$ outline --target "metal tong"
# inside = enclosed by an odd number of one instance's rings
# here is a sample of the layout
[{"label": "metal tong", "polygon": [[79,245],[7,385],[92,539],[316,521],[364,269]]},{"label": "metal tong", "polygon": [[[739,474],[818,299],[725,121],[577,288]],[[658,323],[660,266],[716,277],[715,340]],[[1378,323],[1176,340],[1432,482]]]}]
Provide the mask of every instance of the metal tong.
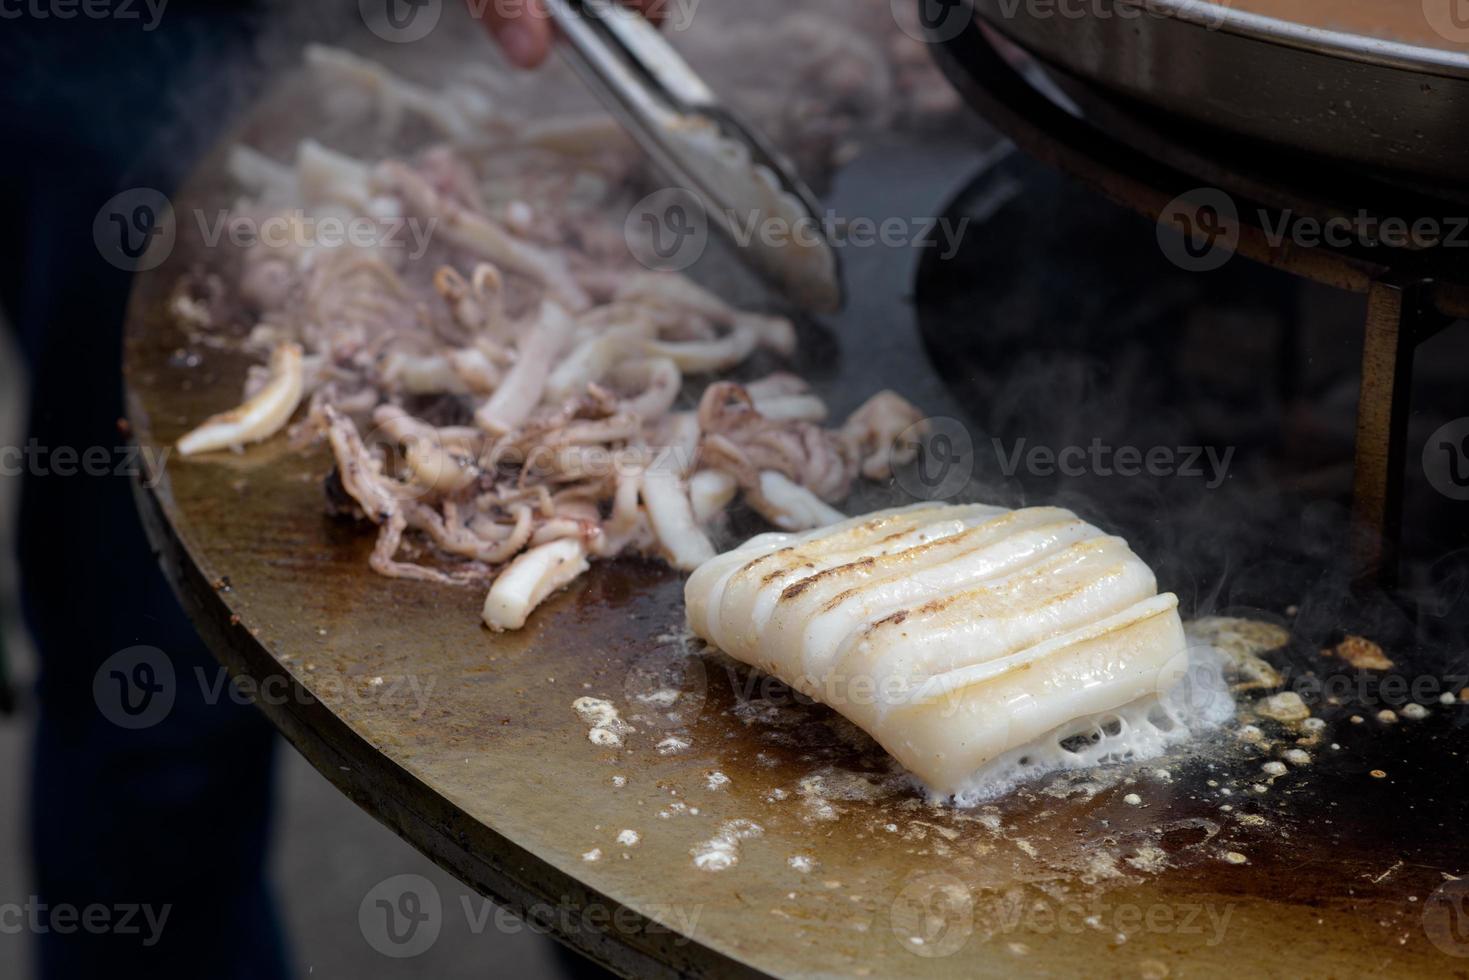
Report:
[{"label": "metal tong", "polygon": [[[726,235],[746,264],[797,307],[816,312],[833,312],[842,306],[843,291],[837,258],[822,222],[816,198],[788,161],[761,134],[737,118],[643,16],[608,0],[546,0],[547,9],[566,42],[559,47],[567,59],[665,176],[692,195],[710,222]],[[689,135],[702,126],[748,151],[749,167],[714,166]]]}]

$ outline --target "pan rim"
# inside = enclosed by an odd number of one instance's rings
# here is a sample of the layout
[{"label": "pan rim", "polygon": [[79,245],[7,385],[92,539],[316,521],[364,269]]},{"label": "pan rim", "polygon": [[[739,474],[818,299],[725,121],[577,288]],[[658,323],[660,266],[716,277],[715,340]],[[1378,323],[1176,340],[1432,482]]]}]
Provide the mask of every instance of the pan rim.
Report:
[{"label": "pan rim", "polygon": [[[1469,45],[1462,49],[1442,48],[1292,21],[1244,10],[1210,0],[1102,0],[1113,5],[1137,9],[1140,15],[1177,20],[1210,32],[1220,32],[1247,39],[1308,52],[1341,61],[1371,65],[1418,74],[1459,79],[1469,78]],[[1014,17],[996,9],[996,0],[970,0],[986,22],[1007,35],[1006,22]],[[1087,10],[1081,16],[1095,16]]]}]

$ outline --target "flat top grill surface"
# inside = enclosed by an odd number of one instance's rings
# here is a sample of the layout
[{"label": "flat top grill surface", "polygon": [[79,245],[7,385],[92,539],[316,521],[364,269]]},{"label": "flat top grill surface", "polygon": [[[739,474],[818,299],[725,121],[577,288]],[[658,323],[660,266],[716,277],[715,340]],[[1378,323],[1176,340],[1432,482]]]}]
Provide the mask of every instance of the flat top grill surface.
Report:
[{"label": "flat top grill surface", "polygon": [[[651,562],[606,562],[540,609],[523,632],[493,635],[480,626],[480,592],[382,578],[369,571],[370,531],[326,516],[322,484],[331,462],[323,447],[295,451],[279,438],[240,455],[169,464],[157,488],[140,490],[140,507],[166,568],[216,656],[272,693],[271,678],[288,678],[290,694],[261,696],[260,707],[312,764],[362,806],[465,882],[522,914],[549,906],[595,913],[547,922],[576,947],[624,974],[929,976],[1290,974],[1463,974],[1469,945],[1451,915],[1465,899],[1455,877],[1469,869],[1460,809],[1469,787],[1463,759],[1465,707],[1431,700],[1448,689],[1398,691],[1387,679],[1416,680],[1402,655],[1394,671],[1358,673],[1318,654],[1314,631],[1265,659],[1292,678],[1320,685],[1306,700],[1326,725],[1317,732],[1256,718],[1261,740],[1240,737],[1261,689],[1241,693],[1242,721],[1153,762],[1051,776],[986,807],[963,812],[927,804],[837,714],[684,639],[680,577]],[[893,387],[934,413],[961,417],[911,321],[891,254],[856,251],[847,257],[854,301],[826,330],[807,324],[797,371],[811,380],[839,416],[877,388]],[[130,420],[138,443],[157,452],[238,396],[249,363],[229,350],[195,349],[164,309],[177,277],[202,257],[184,222],[174,256],[137,280],[125,348]],[[961,159],[886,147],[876,185],[888,190],[945,187]],[[608,700],[633,729],[619,746],[595,745],[574,703],[584,696]],[[221,200],[207,173],[174,202],[177,213]],[[1423,719],[1377,720],[1378,712],[1409,700],[1431,703]],[[1296,747],[1313,760],[1275,775],[1262,767]],[[1290,624],[1286,595],[1264,617]],[[884,197],[895,212],[940,213]],[[852,509],[895,502],[882,491]]]},{"label": "flat top grill surface", "polygon": [[[1449,974],[1465,965],[1435,923],[1469,859],[1457,804],[1466,793],[1460,706],[1434,706],[1424,720],[1379,723],[1374,681],[1313,705],[1328,726],[1314,737],[1262,722],[1269,749],[1224,732],[1157,762],[1050,778],[985,808],[964,812],[930,806],[901,785],[878,750],[862,746],[838,717],[723,659],[686,648],[679,578],[652,563],[609,562],[545,606],[522,633],[492,635],[479,626],[480,593],[380,578],[367,570],[371,534],[323,516],[322,480],[331,464],[323,450],[292,451],[280,439],[235,457],[174,464],[142,504],[166,563],[217,655],[256,681],[283,675],[305,692],[261,704],[292,743],[359,803],[468,883],[522,911],[538,902],[630,909],[663,926],[576,928],[567,939],[623,972],[665,969],[700,974],[1008,975],[1013,972],[1169,975],[1245,970],[1324,976],[1372,967],[1386,973]],[[141,444],[159,450],[240,391],[244,359],[210,350],[196,367],[174,354],[188,342],[161,312],[173,262],[140,279],[126,349],[132,424]],[[926,385],[927,359],[908,341],[856,310],[845,324],[836,356],[810,371],[825,392]],[[582,697],[606,698],[636,730],[619,749],[594,745],[572,702]],[[1314,762],[1273,777],[1261,767],[1301,736]],[[738,862],[723,871],[701,870],[695,857],[732,838]],[[1301,671],[1322,669],[1306,649]]]}]

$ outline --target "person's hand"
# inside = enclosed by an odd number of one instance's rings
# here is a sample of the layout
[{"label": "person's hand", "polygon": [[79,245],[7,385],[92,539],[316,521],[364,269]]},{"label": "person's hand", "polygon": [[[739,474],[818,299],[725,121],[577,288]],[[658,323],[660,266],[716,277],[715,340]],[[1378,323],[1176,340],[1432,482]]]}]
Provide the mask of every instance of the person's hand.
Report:
[{"label": "person's hand", "polygon": [[[553,28],[542,0],[467,0],[472,12],[480,16],[510,62],[518,67],[531,68],[539,66],[549,54],[553,36]],[[662,21],[666,0],[621,0],[624,5],[640,11],[656,24]]]}]

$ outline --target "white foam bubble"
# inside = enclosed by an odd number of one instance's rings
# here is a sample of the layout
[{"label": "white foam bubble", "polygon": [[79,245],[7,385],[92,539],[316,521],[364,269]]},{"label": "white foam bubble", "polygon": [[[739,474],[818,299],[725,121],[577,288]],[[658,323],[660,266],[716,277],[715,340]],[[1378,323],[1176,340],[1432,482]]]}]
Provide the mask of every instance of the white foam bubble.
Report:
[{"label": "white foam bubble", "polygon": [[679,753],[689,748],[693,744],[689,738],[679,735],[670,735],[658,742],[655,748],[659,755],[671,755]]},{"label": "white foam bubble", "polygon": [[951,797],[930,792],[933,797],[949,800],[958,806],[970,806],[999,797],[1023,783],[1052,772],[1155,758],[1199,732],[1213,728],[1235,715],[1235,704],[1223,677],[1221,656],[1211,647],[1200,646],[1189,649],[1189,668],[1172,688],[1161,695],[1149,695],[1114,710],[1072,720],[1028,743],[1009,750],[978,769]]},{"label": "white foam bubble", "polygon": [[714,837],[695,846],[691,851],[695,867],[707,871],[724,871],[738,864],[741,842],[761,836],[764,831],[760,825],[748,819],[737,818],[724,822]]},{"label": "white foam bubble", "polygon": [[591,697],[579,697],[572,704],[573,709],[585,724],[589,725],[588,738],[593,744],[605,747],[621,746],[626,735],[634,733],[635,729],[622,720],[616,707],[607,700]]}]

